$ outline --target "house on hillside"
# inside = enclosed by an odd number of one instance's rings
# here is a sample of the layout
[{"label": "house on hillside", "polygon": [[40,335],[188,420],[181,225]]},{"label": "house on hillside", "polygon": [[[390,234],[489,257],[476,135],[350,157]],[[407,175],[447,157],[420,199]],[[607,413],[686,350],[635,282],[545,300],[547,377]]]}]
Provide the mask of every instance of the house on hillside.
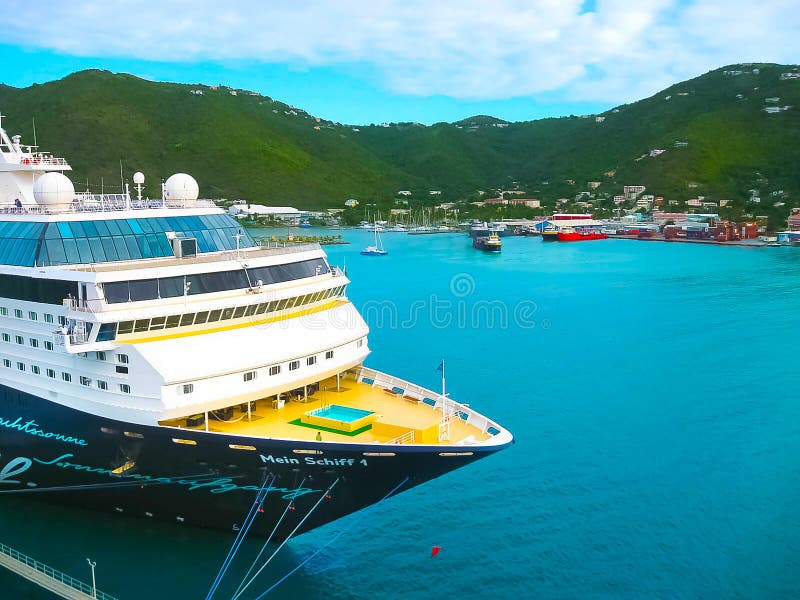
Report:
[{"label": "house on hillside", "polygon": [[356,199],[352,198],[349,199],[344,202],[345,206],[345,207],[352,208],[357,207],[359,203]]}]

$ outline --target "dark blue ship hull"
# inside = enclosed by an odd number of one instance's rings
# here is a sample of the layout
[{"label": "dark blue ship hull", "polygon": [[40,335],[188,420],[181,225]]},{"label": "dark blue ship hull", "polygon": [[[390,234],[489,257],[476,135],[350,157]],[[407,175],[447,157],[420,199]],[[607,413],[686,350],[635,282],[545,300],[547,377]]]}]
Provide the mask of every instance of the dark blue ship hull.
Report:
[{"label": "dark blue ship hull", "polygon": [[506,447],[388,447],[371,444],[339,444],[240,437],[218,433],[128,424],[73,410],[21,391],[0,384],[0,493],[97,510],[208,528],[229,530],[241,527],[262,485],[267,492],[251,532],[267,536],[277,524],[275,539],[310,530],[379,501],[395,488],[399,493]]}]

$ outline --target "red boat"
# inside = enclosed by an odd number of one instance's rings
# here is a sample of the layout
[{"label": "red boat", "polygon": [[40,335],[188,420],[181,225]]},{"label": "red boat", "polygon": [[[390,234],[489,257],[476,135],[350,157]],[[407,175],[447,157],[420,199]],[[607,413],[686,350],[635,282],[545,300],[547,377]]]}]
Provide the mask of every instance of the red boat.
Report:
[{"label": "red boat", "polygon": [[560,231],[558,234],[558,241],[562,242],[583,241],[607,239],[607,235],[603,233],[593,232],[567,231]]}]

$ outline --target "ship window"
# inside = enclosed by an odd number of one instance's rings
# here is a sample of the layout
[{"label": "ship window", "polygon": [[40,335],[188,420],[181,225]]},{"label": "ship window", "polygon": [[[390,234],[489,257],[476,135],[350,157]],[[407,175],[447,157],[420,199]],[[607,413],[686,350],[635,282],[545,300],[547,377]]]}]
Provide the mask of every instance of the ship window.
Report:
[{"label": "ship window", "polygon": [[66,382],[71,382],[72,380],[71,374],[67,372],[62,372],[62,380]]},{"label": "ship window", "polygon": [[122,364],[128,364],[129,362],[129,358],[127,354],[125,354],[119,353],[121,354],[117,354],[117,362],[121,363]]},{"label": "ship window", "polygon": [[66,317],[62,315],[58,317],[58,321],[59,325],[63,326],[66,325],[67,321]]},{"label": "ship window", "polygon": [[6,333],[3,333],[2,336],[2,340],[5,342],[10,342],[10,335]]},{"label": "ship window", "polygon": [[19,309],[14,309],[14,316],[17,318],[23,318],[23,311]]},{"label": "ship window", "polygon": [[258,314],[262,314],[266,312],[269,305],[268,303],[262,303],[258,305],[256,313]]},{"label": "ship window", "polygon": [[294,360],[296,361],[291,361],[289,364],[289,370],[291,371],[296,370],[299,368],[300,364],[298,360]]},{"label": "ship window", "polygon": [[100,361],[105,361],[107,357],[105,352],[101,351],[97,351],[95,354],[96,359]]},{"label": "ship window", "polygon": [[222,310],[213,310],[209,313],[208,322],[211,323],[215,322],[220,319],[221,311]]},{"label": "ship window", "polygon": [[245,372],[243,375],[243,380],[246,382],[254,381],[257,377],[257,372],[255,371],[248,371],[250,372]]},{"label": "ship window", "polygon": [[189,383],[190,384],[183,384],[178,386],[178,393],[180,394],[184,394],[184,395],[193,393],[194,389],[194,388],[193,384]]},{"label": "ship window", "polygon": [[26,369],[26,367],[24,363],[22,362],[16,362],[18,370],[23,371],[23,373]]},{"label": "ship window", "polygon": [[[122,393],[130,394],[130,386],[127,384],[119,384],[119,388]],[[127,431],[126,434],[127,436]]]},{"label": "ship window", "polygon": [[195,324],[203,324],[207,322],[209,313],[207,312],[209,311],[202,311],[198,313],[197,312],[195,319]]},{"label": "ship window", "polygon": [[115,367],[115,371],[120,374],[128,374],[129,370],[127,366],[122,366],[118,365]]},{"label": "ship window", "polygon": [[53,315],[49,313],[44,313],[44,319],[46,323],[53,323],[54,321]]},{"label": "ship window", "polygon": [[227,320],[231,318],[234,310],[233,308],[225,308],[227,309],[223,309],[221,320]]},{"label": "ship window", "polygon": [[106,381],[102,380],[98,380],[96,383],[98,389],[103,390],[107,390],[108,388],[108,384]]},{"label": "ship window", "polygon": [[17,335],[15,338],[16,343],[21,345],[24,344],[24,339],[22,336]]},{"label": "ship window", "polygon": [[98,333],[96,339],[97,342],[109,341],[113,341],[116,336],[116,323],[104,323],[100,325]]},{"label": "ship window", "polygon": [[172,328],[177,327],[180,323],[180,315],[171,315],[167,317],[166,326],[166,328]]},{"label": "ship window", "polygon": [[56,377],[56,373],[54,369],[52,369],[48,368],[47,370],[46,368],[46,373],[47,377],[51,378],[55,378]]},{"label": "ship window", "polygon": [[0,307],[0,315],[5,316],[9,315],[8,314],[8,309],[5,307]]},{"label": "ship window", "polygon": [[243,317],[246,310],[246,306],[241,306],[236,308],[233,314],[233,318],[236,319]]},{"label": "ship window", "polygon": [[155,317],[151,319],[150,326],[150,330],[159,330],[164,328],[166,320],[166,316],[160,317]]},{"label": "ship window", "polygon": [[84,376],[80,376],[79,380],[81,384],[82,385],[86,386],[90,386],[92,382],[91,378]]},{"label": "ship window", "polygon": [[124,321],[119,323],[118,330],[118,334],[122,335],[131,333],[133,331],[133,327],[134,321]]},{"label": "ship window", "polygon": [[277,309],[279,302],[277,301],[273,301],[268,304],[268,307],[267,312],[275,312]]},{"label": "ship window", "polygon": [[326,359],[332,359],[334,355],[334,351],[332,350],[328,350],[330,351],[326,351],[325,356]]},{"label": "ship window", "polygon": [[40,373],[40,367],[37,365],[31,365],[31,372],[36,375],[39,375]]},{"label": "ship window", "polygon": [[359,339],[357,342],[357,347],[360,348],[363,346],[363,339]]},{"label": "ship window", "polygon": [[38,320],[38,316],[36,312],[34,311],[29,311],[28,313],[29,319],[33,321],[37,321]]},{"label": "ship window", "polygon": [[246,316],[253,316],[255,313],[258,307],[258,305],[254,304],[246,307]]},{"label": "ship window", "polygon": [[129,292],[131,301],[142,301],[156,299],[158,296],[158,279],[147,279],[145,280],[133,280],[129,282]]},{"label": "ship window", "polygon": [[149,330],[149,319],[140,319],[135,321],[134,328],[134,332],[143,332]]},{"label": "ship window", "polygon": [[288,301],[287,299],[283,299],[278,302],[278,304],[276,308],[277,312],[285,309]]},{"label": "ship window", "polygon": [[180,322],[180,326],[187,326],[192,325],[194,318],[194,313],[189,313],[191,314],[186,314],[182,315]]},{"label": "ship window", "polygon": [[53,350],[53,342],[51,341],[44,341],[44,346],[46,350],[51,351]]},{"label": "ship window", "polygon": [[3,364],[6,368],[10,368],[11,366],[11,361],[8,359],[3,359]]},{"label": "ship window", "polygon": [[272,376],[279,374],[281,371],[281,367],[278,365],[274,366],[269,367],[269,375]]},{"label": "ship window", "polygon": [[38,340],[34,338],[30,338],[29,341],[30,346],[36,348],[40,347],[39,346],[39,342]]},{"label": "ship window", "polygon": [[311,356],[307,358],[307,366],[311,366],[317,363],[317,357],[315,356]]},{"label": "ship window", "polygon": [[172,438],[172,441],[177,444],[188,445],[197,445],[197,442],[194,440],[185,439],[177,438]]}]

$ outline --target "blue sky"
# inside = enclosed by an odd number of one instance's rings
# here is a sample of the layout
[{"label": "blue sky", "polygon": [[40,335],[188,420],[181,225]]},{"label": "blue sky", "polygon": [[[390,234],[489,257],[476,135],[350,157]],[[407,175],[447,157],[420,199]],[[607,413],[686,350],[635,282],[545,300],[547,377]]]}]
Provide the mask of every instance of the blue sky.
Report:
[{"label": "blue sky", "polygon": [[6,0],[0,19],[2,30],[0,82],[20,87],[56,79],[83,68],[102,68],[155,80],[226,85],[256,91],[304,109],[317,116],[348,123],[453,121],[475,114],[491,114],[511,121],[596,112],[650,95],[671,84],[727,64],[742,62],[795,62],[800,18],[793,2],[774,0],[766,3],[738,0],[527,0],[441,0],[437,2],[409,0],[297,0],[290,2],[243,0],[233,3],[210,0],[111,0],[33,1]]}]

